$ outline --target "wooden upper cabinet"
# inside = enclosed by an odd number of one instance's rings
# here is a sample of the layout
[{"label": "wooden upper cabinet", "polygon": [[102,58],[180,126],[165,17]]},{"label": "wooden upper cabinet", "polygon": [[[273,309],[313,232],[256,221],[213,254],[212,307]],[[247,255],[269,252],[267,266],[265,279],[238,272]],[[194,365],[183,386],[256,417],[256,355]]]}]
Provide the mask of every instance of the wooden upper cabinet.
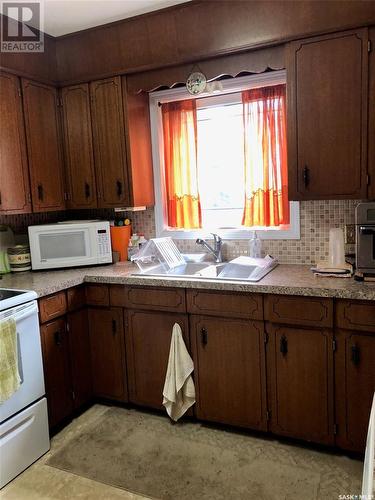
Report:
[{"label": "wooden upper cabinet", "polygon": [[89,86],[88,84],[81,84],[63,88],[61,92],[64,136],[66,174],[67,178],[68,204],[69,208],[93,208],[97,206],[95,173],[94,168],[94,160],[92,138]]},{"label": "wooden upper cabinet", "polygon": [[122,78],[123,99],[125,122],[126,139],[130,187],[130,206],[150,206],[154,205],[154,192],[153,177],[151,135],[149,107],[149,98],[148,93],[144,92],[136,94],[128,92],[126,82],[126,77]]},{"label": "wooden upper cabinet", "polygon": [[103,207],[114,207],[129,206],[130,202],[129,195],[129,182],[127,166],[126,144],[122,98],[121,77],[115,77],[90,83],[90,88],[94,144],[95,162],[98,191],[98,206]]},{"label": "wooden upper cabinet", "polygon": [[34,212],[60,210],[65,208],[64,193],[63,164],[60,139],[59,116],[57,105],[57,90],[53,87],[33,81],[22,79],[22,87],[29,163],[33,208]]},{"label": "wooden upper cabinet", "polygon": [[[375,93],[375,50],[371,50],[369,54],[369,104],[369,113],[368,136],[368,160],[369,182],[368,198],[371,200],[375,198],[375,143],[374,139],[375,135],[375,115],[374,111]],[[375,27],[371,27],[369,30],[369,37],[372,47],[374,47],[375,39]]]},{"label": "wooden upper cabinet", "polygon": [[1,123],[0,146],[0,213],[9,214],[26,213],[31,211],[31,200],[26,148],[26,144],[21,94],[20,82],[17,77],[9,74],[0,73],[0,109]]},{"label": "wooden upper cabinet", "polygon": [[321,36],[290,43],[288,52],[287,65],[288,93],[288,114],[287,118],[288,136],[289,187],[289,198],[293,200],[314,199],[367,198],[367,123],[368,101],[368,31],[362,29]]}]

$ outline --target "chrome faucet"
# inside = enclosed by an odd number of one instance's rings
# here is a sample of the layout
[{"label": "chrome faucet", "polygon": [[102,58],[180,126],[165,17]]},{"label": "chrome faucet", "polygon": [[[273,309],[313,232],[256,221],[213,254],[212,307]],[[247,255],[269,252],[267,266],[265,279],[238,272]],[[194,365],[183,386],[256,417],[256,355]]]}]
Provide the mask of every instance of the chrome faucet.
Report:
[{"label": "chrome faucet", "polygon": [[204,240],[199,238],[196,240],[196,244],[204,246],[206,249],[214,255],[216,264],[217,263],[221,263],[223,261],[222,258],[222,238],[218,235],[214,233],[210,233],[213,235],[214,243],[214,247],[213,247]]}]

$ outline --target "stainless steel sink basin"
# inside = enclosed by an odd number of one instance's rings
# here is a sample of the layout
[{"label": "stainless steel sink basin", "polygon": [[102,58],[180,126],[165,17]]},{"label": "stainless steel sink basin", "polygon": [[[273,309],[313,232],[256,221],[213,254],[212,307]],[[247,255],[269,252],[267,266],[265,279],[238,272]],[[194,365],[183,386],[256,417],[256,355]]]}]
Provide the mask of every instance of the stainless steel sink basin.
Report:
[{"label": "stainless steel sink basin", "polygon": [[175,268],[168,271],[165,271],[162,267],[135,274],[136,276],[175,277],[179,277],[213,279],[232,281],[234,280],[256,282],[260,280],[277,266],[277,262],[272,266],[266,268],[262,268],[257,266],[246,266],[236,265],[225,262],[216,264],[205,262],[189,262],[184,265]]}]

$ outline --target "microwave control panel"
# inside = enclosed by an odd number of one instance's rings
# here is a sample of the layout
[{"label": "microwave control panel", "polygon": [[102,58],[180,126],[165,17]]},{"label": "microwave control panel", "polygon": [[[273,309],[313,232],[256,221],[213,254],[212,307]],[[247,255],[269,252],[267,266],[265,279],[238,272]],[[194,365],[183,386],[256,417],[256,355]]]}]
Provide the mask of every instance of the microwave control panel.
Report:
[{"label": "microwave control panel", "polygon": [[102,257],[108,256],[111,252],[110,239],[108,230],[103,228],[104,229],[98,229],[97,231],[98,243],[99,256]]}]

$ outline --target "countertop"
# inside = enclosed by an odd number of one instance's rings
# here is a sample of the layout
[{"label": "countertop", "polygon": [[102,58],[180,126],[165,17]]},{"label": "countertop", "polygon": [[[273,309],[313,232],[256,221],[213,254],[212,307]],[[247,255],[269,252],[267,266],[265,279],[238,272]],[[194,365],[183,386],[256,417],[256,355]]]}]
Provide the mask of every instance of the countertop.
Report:
[{"label": "countertop", "polygon": [[73,269],[51,271],[25,272],[17,274],[6,274],[0,281],[0,288],[22,289],[33,290],[41,297],[87,282],[92,283],[121,284],[128,285],[161,286],[256,293],[266,293],[309,296],[342,298],[368,300],[375,300],[375,283],[365,283],[357,282],[352,278],[336,278],[316,277],[310,270],[310,266],[300,265],[280,265],[258,283],[253,283],[233,281],[226,281],[198,278],[176,278],[141,276],[134,276],[133,273],[137,272],[137,266],[128,262],[111,265]]}]

